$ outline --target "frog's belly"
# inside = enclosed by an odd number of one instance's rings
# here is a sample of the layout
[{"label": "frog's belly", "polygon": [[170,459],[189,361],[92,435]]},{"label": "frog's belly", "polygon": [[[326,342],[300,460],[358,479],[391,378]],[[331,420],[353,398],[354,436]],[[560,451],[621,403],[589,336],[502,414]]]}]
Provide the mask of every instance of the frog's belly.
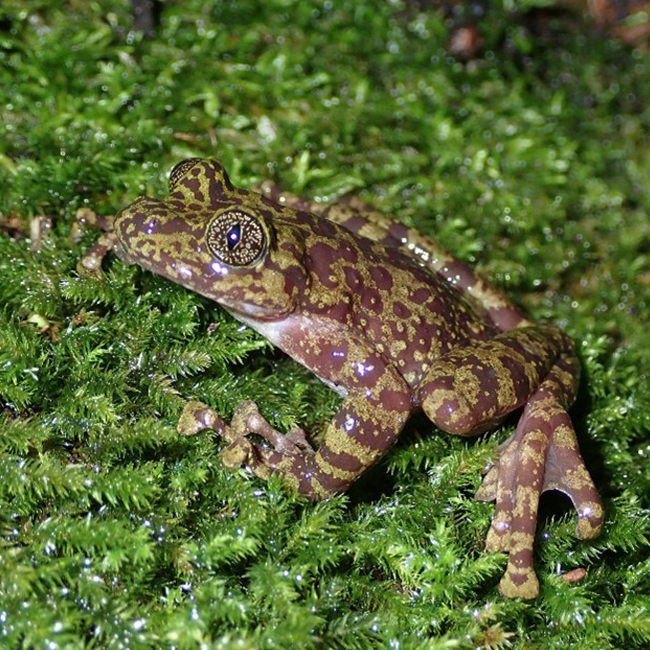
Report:
[{"label": "frog's belly", "polygon": [[315,374],[323,383],[333,390],[340,396],[344,398],[348,396],[348,391],[344,386],[337,384],[329,379],[320,375],[310,365],[307,360],[302,359],[294,353],[290,344],[295,336],[296,329],[294,324],[290,318],[279,321],[260,321],[249,317],[243,314],[225,308],[233,317],[257,332],[295,360]]}]

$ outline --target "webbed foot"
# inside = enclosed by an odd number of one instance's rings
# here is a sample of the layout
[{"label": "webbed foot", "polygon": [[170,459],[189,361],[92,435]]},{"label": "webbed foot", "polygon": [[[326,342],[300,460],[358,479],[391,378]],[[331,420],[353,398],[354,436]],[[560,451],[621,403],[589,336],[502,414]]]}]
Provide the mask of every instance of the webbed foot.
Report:
[{"label": "webbed foot", "polygon": [[537,521],[538,502],[542,493],[548,490],[560,490],[569,496],[580,517],[575,532],[580,539],[589,539],[598,535],[602,527],[604,511],[592,480],[580,455],[575,434],[568,415],[560,405],[549,400],[533,399],[526,408],[514,435],[499,447],[500,457],[487,473],[475,498],[485,501],[496,500],[496,508],[486,542],[487,550],[509,553],[508,567],[500,585],[501,593],[507,597],[529,599],[538,596],[539,584],[533,568],[533,546]]}]

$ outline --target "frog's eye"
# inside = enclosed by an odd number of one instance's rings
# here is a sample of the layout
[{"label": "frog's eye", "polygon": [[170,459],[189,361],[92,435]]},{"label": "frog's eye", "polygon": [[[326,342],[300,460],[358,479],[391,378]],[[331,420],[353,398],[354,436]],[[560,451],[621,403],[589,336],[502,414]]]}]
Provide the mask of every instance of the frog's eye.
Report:
[{"label": "frog's eye", "polygon": [[176,185],[182,176],[192,167],[202,159],[199,158],[190,158],[182,161],[175,166],[170,173],[169,178],[169,183],[170,191],[173,191]]},{"label": "frog's eye", "polygon": [[258,262],[266,251],[267,243],[266,232],[259,219],[241,210],[232,209],[224,212],[215,217],[209,224],[206,231],[206,242],[210,253],[220,261],[228,266],[241,267],[251,266]]}]

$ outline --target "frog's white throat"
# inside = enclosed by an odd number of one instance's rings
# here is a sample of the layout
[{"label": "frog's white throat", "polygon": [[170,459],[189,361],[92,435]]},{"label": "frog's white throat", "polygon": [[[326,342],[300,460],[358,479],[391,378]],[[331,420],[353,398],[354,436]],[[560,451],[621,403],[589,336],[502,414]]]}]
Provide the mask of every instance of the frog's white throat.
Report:
[{"label": "frog's white throat", "polygon": [[[291,316],[276,320],[258,320],[222,305],[234,318],[257,332],[296,361],[313,372],[315,371],[310,366],[307,359],[303,359],[291,345],[296,334],[296,318]],[[314,374],[325,384],[343,398],[347,397],[348,391],[345,387],[336,384],[327,378],[315,373]]]}]

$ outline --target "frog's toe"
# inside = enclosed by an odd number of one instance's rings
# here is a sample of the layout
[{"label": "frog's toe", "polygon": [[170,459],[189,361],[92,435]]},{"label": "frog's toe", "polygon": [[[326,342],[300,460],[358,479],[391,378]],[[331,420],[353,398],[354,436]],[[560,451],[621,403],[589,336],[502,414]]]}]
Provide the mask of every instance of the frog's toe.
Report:
[{"label": "frog's toe", "polygon": [[576,535],[581,539],[592,539],[598,536],[602,530],[604,518],[604,511],[602,505],[599,500],[582,503],[578,508],[579,521],[576,527]]},{"label": "frog's toe", "polygon": [[[536,525],[536,513],[530,512],[522,517],[522,511],[538,500],[539,494],[529,488],[520,486],[511,491],[503,486],[497,496],[496,509],[486,541],[486,550],[493,552],[503,552],[508,554],[508,563],[506,571],[500,583],[500,591],[505,597],[528,599],[535,598],[539,591],[539,584],[535,573],[533,561],[533,549]],[[505,471],[502,482],[507,485],[508,479],[512,479],[512,473]]]},{"label": "frog's toe", "polygon": [[254,402],[247,400],[242,402],[236,407],[230,428],[234,434],[228,440],[236,440],[240,436],[246,436],[252,434],[256,434],[263,438],[279,455],[299,455],[306,452],[314,453],[308,442],[304,431],[296,425],[285,435],[275,429],[262,415]]},{"label": "frog's toe", "polygon": [[509,554],[507,569],[500,585],[500,591],[505,597],[528,599],[533,598],[539,593],[539,584],[533,568],[533,549],[537,519],[537,508],[542,485],[547,438],[538,430],[529,430],[524,426],[499,448],[500,458],[487,472],[483,485],[475,496],[482,500],[496,500],[495,511],[486,542],[486,550],[493,552],[504,552]]},{"label": "frog's toe", "polygon": [[505,507],[501,512],[496,514],[493,518],[486,538],[485,547],[488,552],[508,552],[510,547],[510,532],[512,525],[512,519],[508,511]]},{"label": "frog's toe", "polygon": [[95,252],[90,252],[82,258],[78,263],[76,267],[76,270],[79,276],[93,279],[100,281],[104,280],[104,275],[101,269],[102,259]]},{"label": "frog's toe", "polygon": [[211,429],[222,435],[225,431],[226,427],[218,413],[205,404],[199,401],[192,400],[186,403],[178,422],[177,429],[182,435],[194,435],[206,429]]},{"label": "frog's toe", "polygon": [[513,519],[515,529],[528,532],[529,527],[534,534],[535,526],[534,512],[528,513],[534,516],[522,517],[522,506],[517,507],[517,503],[522,497],[523,486],[519,469],[519,458],[521,441],[513,436],[504,444],[499,447],[500,456],[497,462],[490,468],[485,477],[483,484],[476,495],[476,499],[485,501],[496,500],[495,511],[486,541],[486,550],[494,552],[509,552],[512,544],[511,536],[513,529]]},{"label": "frog's toe", "polygon": [[481,486],[474,496],[476,500],[487,502],[494,501],[497,497],[498,478],[499,474],[498,469],[498,463],[489,468],[485,475]]},{"label": "frog's toe", "polygon": [[253,445],[248,439],[241,437],[228,445],[220,454],[221,459],[224,466],[230,469],[236,469],[247,464],[248,459],[253,455]]},{"label": "frog's toe", "polygon": [[[535,537],[536,517],[519,517],[523,506],[515,504],[513,499],[505,498],[497,501],[497,511],[494,516],[486,542],[486,549],[491,552],[503,552],[508,554],[508,563],[506,571],[499,585],[500,591],[505,597],[528,599],[535,598],[539,592],[539,583],[534,569],[533,556],[533,549]],[[529,497],[535,500],[537,496],[530,493]]]},{"label": "frog's toe", "polygon": [[500,458],[488,471],[476,497],[481,500],[496,500],[495,512],[485,546],[490,551],[501,551],[509,554],[508,567],[500,585],[501,592],[508,597],[533,598],[538,594],[539,586],[533,567],[533,548],[537,523],[538,502],[542,493],[549,490],[562,491],[570,497],[579,515],[576,533],[582,540],[597,536],[602,527],[604,512],[598,495],[578,450],[577,440],[566,411],[558,406],[552,409],[547,403],[543,412],[530,409],[521,420],[514,435],[499,447]]},{"label": "frog's toe", "polygon": [[499,587],[500,592],[507,598],[534,599],[539,593],[539,582],[534,570],[532,562],[532,556],[518,566],[513,561],[513,553],[511,550],[510,560],[506,572],[500,582]]},{"label": "frog's toe", "polygon": [[552,490],[557,490],[567,495],[571,500],[578,514],[578,523],[576,527],[576,535],[582,539],[590,539],[598,536],[602,529],[604,518],[604,510],[599,496],[578,449],[578,445],[575,434],[570,424],[559,426],[554,430],[549,448],[543,491]]},{"label": "frog's toe", "polygon": [[87,252],[77,265],[77,271],[81,276],[90,277],[97,279],[102,279],[103,275],[101,268],[103,260],[109,251],[113,249],[117,243],[117,239],[115,234],[111,232],[105,232],[98,240]]},{"label": "frog's toe", "polygon": [[300,453],[315,454],[314,450],[310,444],[303,429],[294,425],[283,438],[283,439],[287,445],[287,451],[290,453]]}]

